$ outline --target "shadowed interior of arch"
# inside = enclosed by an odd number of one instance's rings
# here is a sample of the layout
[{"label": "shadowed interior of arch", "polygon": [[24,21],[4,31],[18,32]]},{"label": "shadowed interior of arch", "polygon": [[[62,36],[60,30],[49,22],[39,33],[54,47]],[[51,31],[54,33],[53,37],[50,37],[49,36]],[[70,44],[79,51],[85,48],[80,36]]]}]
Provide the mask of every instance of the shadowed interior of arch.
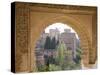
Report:
[{"label": "shadowed interior of arch", "polygon": [[37,71],[41,72],[42,71],[52,71],[67,70],[73,70],[82,69],[81,60],[81,54],[82,50],[80,46],[80,40],[77,33],[73,28],[66,24],[62,23],[55,23],[53,24],[52,24],[45,28],[43,32],[41,34],[36,43],[35,50],[36,61],[36,65]]}]

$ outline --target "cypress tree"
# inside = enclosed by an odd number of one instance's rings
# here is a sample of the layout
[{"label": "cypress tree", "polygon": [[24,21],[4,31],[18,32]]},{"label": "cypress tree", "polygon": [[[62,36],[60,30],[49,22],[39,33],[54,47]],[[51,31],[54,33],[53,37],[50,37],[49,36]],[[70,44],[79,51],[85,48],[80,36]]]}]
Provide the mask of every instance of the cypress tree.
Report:
[{"label": "cypress tree", "polygon": [[56,40],[54,36],[51,41],[51,49],[55,49],[56,47]]},{"label": "cypress tree", "polygon": [[51,40],[49,36],[47,36],[46,39],[44,46],[44,49],[50,49],[50,46]]}]

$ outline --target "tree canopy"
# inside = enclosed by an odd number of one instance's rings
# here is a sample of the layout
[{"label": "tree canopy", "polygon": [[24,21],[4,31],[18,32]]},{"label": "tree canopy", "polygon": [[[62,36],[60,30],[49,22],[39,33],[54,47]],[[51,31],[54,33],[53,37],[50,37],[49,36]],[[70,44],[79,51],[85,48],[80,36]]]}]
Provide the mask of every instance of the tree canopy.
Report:
[{"label": "tree canopy", "polygon": [[59,42],[58,39],[57,41],[55,37],[52,38],[52,39],[48,36],[47,35],[46,40],[44,45],[44,49],[56,49],[57,46]]}]

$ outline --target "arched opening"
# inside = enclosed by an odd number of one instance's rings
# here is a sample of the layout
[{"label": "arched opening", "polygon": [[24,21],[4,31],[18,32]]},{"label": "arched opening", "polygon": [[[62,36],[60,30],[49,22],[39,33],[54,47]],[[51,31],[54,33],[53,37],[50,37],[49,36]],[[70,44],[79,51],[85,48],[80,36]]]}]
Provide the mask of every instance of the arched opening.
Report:
[{"label": "arched opening", "polygon": [[62,23],[55,23],[51,25],[50,25],[44,29],[44,30],[41,34],[39,38],[36,43],[35,50],[36,63],[37,71],[52,71],[65,70],[69,70],[82,69],[81,60],[81,54],[82,50],[80,46],[80,40],[78,36],[77,32],[75,32],[75,30],[66,24]]},{"label": "arched opening", "polygon": [[[59,23],[60,22],[66,25],[68,24],[70,27],[76,31],[79,37],[81,42],[80,45],[82,50],[81,57],[82,58],[81,61],[83,70],[84,68],[88,69],[86,68],[92,68],[92,66],[93,65],[89,64],[90,60],[89,55],[90,57],[89,53],[91,49],[92,51],[92,41],[90,36],[92,36],[92,35],[88,33],[90,33],[89,30],[85,30],[88,28],[81,22],[80,22],[76,19],[72,18],[68,16],[60,16],[55,18],[55,16],[53,17],[49,17],[47,18],[49,19],[45,18],[41,20],[39,21],[41,22],[36,23],[37,25],[33,27],[31,27],[31,43],[30,41],[31,49],[31,60],[33,59],[33,61],[31,61],[31,66],[32,69],[34,67],[35,72],[36,70],[36,61],[35,63],[36,59],[35,54],[35,49],[37,41],[41,34],[47,26],[51,25],[55,23]],[[33,36],[35,31],[36,32],[38,33],[35,33],[35,36]]]},{"label": "arched opening", "polygon": [[[80,23],[75,20],[75,19],[67,17],[68,16],[62,16],[60,17],[59,15],[58,19],[56,16],[56,18],[48,19],[49,20],[45,19],[43,20],[45,21],[40,21],[40,23],[36,25],[39,25],[35,27],[36,26],[32,27],[35,29],[31,29],[31,35],[34,35],[34,31],[35,32],[39,32],[35,34],[35,36],[31,36],[32,40],[31,41],[31,48],[33,52],[32,51],[32,56],[34,60],[35,62],[36,58],[34,58],[36,56],[34,55],[33,54],[35,50],[35,46],[38,39],[37,37],[40,37],[41,34],[47,26],[55,23],[60,22],[66,25],[67,24],[76,31],[79,37],[80,37],[81,45],[80,43],[82,50],[82,56],[81,54],[82,60],[81,60],[83,64],[83,65],[88,66],[89,62],[89,49],[91,45],[89,44],[91,44],[90,41],[89,35],[87,35],[88,30],[86,33],[85,30],[85,26],[84,26]],[[34,63],[34,67],[35,65],[37,63]],[[33,64],[32,62],[30,63]],[[30,59],[32,60],[32,58]]]}]

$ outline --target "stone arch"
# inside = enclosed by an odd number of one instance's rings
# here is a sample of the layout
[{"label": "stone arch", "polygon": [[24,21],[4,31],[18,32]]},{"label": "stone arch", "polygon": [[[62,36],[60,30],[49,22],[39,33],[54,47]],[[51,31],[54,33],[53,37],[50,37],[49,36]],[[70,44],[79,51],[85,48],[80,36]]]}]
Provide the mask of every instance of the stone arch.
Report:
[{"label": "stone arch", "polygon": [[[59,22],[66,24],[67,24],[71,27],[77,32],[79,37],[80,37],[81,41],[81,45],[83,50],[82,57],[83,60],[82,61],[84,64],[84,66],[89,68],[90,67],[94,64],[97,59],[97,39],[97,7],[81,6],[68,5],[50,4],[31,3],[30,3],[16,2],[12,4],[13,8],[12,8],[14,11],[12,15],[12,21],[15,21],[13,22],[12,23],[12,28],[15,28],[13,29],[12,30],[12,54],[12,72],[31,72],[36,71],[35,53],[34,51],[37,40],[41,33],[48,25]],[[89,62],[93,61],[92,62],[92,63]]]},{"label": "stone arch", "polygon": [[[84,66],[89,68],[90,67],[89,62],[89,51],[91,48],[91,41],[88,35],[88,32],[85,31],[86,27],[84,25],[80,23],[76,20],[75,19],[64,16],[58,16],[60,17],[55,17],[50,19],[46,19],[46,18],[38,23],[40,23],[40,25],[36,24],[39,26],[36,26],[36,29],[37,29],[39,29],[37,35],[35,35],[35,37],[39,37],[42,31],[44,31],[44,30],[47,26],[52,24],[55,23],[60,22],[66,24],[67,24],[71,27],[77,32],[81,42],[81,47],[83,51],[82,52],[82,64],[84,64]],[[35,38],[35,42],[34,43],[33,41],[34,47],[37,39],[37,38]],[[37,31],[37,30],[36,31],[34,30],[36,33]]]}]

